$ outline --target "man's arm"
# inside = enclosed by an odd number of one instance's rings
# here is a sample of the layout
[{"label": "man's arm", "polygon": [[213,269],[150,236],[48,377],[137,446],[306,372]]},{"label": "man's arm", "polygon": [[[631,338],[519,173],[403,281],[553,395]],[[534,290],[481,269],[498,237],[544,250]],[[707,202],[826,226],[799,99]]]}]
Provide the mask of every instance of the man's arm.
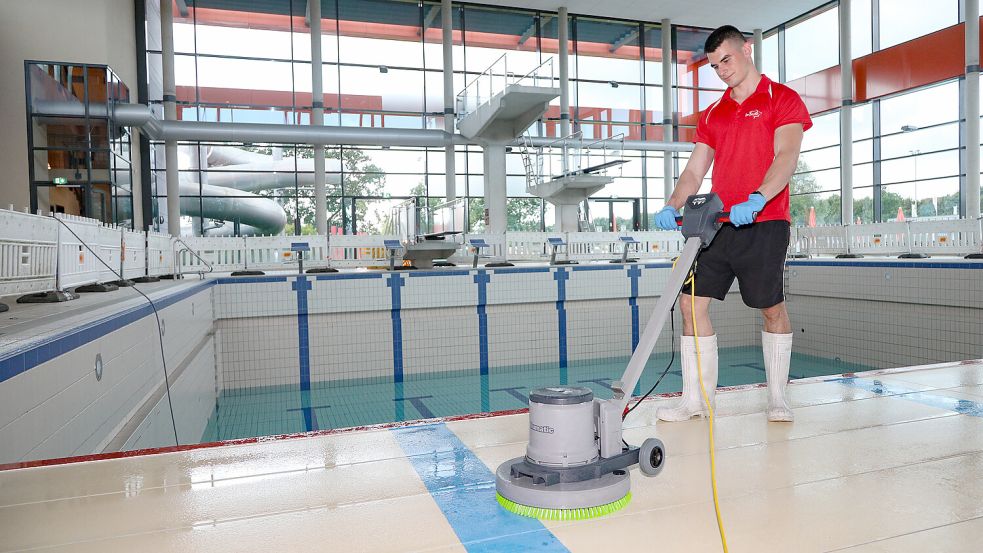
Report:
[{"label": "man's arm", "polygon": [[803,125],[799,123],[792,123],[776,128],[774,144],[775,157],[765,176],[761,185],[757,190],[768,200],[778,195],[786,187],[795,171],[803,137]]},{"label": "man's arm", "polygon": [[[697,142],[685,167],[678,180],[675,188],[667,203],[679,211],[690,195],[697,194],[714,158],[714,150],[702,142]],[[668,151],[663,155],[671,155]],[[793,169],[796,164],[793,160]]]}]

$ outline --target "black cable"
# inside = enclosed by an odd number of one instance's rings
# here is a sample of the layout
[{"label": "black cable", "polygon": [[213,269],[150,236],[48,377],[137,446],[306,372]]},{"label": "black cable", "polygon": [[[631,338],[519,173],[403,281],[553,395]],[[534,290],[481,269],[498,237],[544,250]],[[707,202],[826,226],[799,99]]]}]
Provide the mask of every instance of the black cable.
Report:
[{"label": "black cable", "polygon": [[[670,340],[671,346],[671,357],[665,369],[657,379],[654,385],[630,408],[626,410],[623,414],[622,420],[624,421],[628,415],[638,407],[644,400],[650,396],[668,373],[671,368],[675,358],[674,317],[673,317],[675,306],[678,301],[678,292],[675,299],[670,309],[670,318],[671,336]],[[696,271],[696,262],[695,260],[687,279]],[[631,448],[624,439],[622,441],[626,448]]]},{"label": "black cable", "polygon": [[[158,312],[154,301],[135,286],[131,287],[147,300],[152,308],[154,313],[158,329],[158,335],[164,375],[166,393],[170,410],[172,424],[175,440],[175,445],[180,445],[176,428],[173,406],[170,393],[162,335],[162,328]],[[121,281],[125,279],[111,267],[84,241],[63,221],[57,217],[53,216],[51,217],[63,226],[84,246],[108,269]]]},{"label": "black cable", "polygon": [[648,397],[650,396],[668,373],[674,363],[675,353],[674,326],[674,315],[675,301],[673,305],[670,309],[671,341],[671,357],[666,367],[654,384],[636,403],[623,414],[623,420],[634,410]]}]

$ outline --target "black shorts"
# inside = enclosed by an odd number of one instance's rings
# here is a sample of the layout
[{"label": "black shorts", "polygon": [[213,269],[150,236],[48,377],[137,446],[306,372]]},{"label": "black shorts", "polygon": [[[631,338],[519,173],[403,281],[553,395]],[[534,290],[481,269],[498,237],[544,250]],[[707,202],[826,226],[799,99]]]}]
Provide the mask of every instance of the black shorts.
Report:
[{"label": "black shorts", "polygon": [[[722,227],[709,247],[698,255],[695,275],[696,295],[724,300],[736,277],[743,300],[748,307],[762,309],[774,306],[784,301],[784,266],[790,238],[790,224],[785,220],[776,221],[772,220],[738,228],[728,223]],[[687,294],[691,293],[688,284],[682,291]]]}]

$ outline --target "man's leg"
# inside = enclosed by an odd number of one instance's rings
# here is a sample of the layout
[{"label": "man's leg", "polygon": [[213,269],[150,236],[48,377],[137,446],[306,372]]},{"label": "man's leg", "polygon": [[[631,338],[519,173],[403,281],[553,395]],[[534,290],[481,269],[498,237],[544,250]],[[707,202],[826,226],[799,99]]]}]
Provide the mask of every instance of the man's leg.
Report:
[{"label": "man's leg", "polygon": [[764,322],[764,330],[762,334],[762,344],[769,397],[767,415],[770,422],[793,422],[793,414],[786,397],[786,391],[790,366],[792,340],[793,336],[785,303],[782,302],[772,307],[761,309]]},{"label": "man's leg", "polygon": [[688,294],[683,293],[679,297],[677,305],[682,315],[684,327],[680,342],[682,366],[682,393],[680,401],[675,406],[657,409],[657,418],[666,421],[683,421],[698,415],[703,417],[708,413],[700,384],[701,373],[709,404],[713,407],[718,369],[717,342],[709,317],[709,307],[711,298],[698,296],[695,299],[695,327],[698,333],[699,357],[697,353],[697,337],[694,337],[694,323],[693,298]]}]

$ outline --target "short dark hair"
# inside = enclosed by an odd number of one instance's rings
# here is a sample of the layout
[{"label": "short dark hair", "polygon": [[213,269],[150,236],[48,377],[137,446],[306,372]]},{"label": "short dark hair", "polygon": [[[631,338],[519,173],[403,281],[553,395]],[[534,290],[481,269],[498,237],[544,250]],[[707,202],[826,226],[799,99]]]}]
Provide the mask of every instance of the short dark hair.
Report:
[{"label": "short dark hair", "polygon": [[737,40],[742,44],[746,41],[746,37],[735,27],[731,25],[725,25],[714,30],[707,39],[704,46],[704,53],[708,54],[713,52],[719,48],[724,41],[728,40]]}]

